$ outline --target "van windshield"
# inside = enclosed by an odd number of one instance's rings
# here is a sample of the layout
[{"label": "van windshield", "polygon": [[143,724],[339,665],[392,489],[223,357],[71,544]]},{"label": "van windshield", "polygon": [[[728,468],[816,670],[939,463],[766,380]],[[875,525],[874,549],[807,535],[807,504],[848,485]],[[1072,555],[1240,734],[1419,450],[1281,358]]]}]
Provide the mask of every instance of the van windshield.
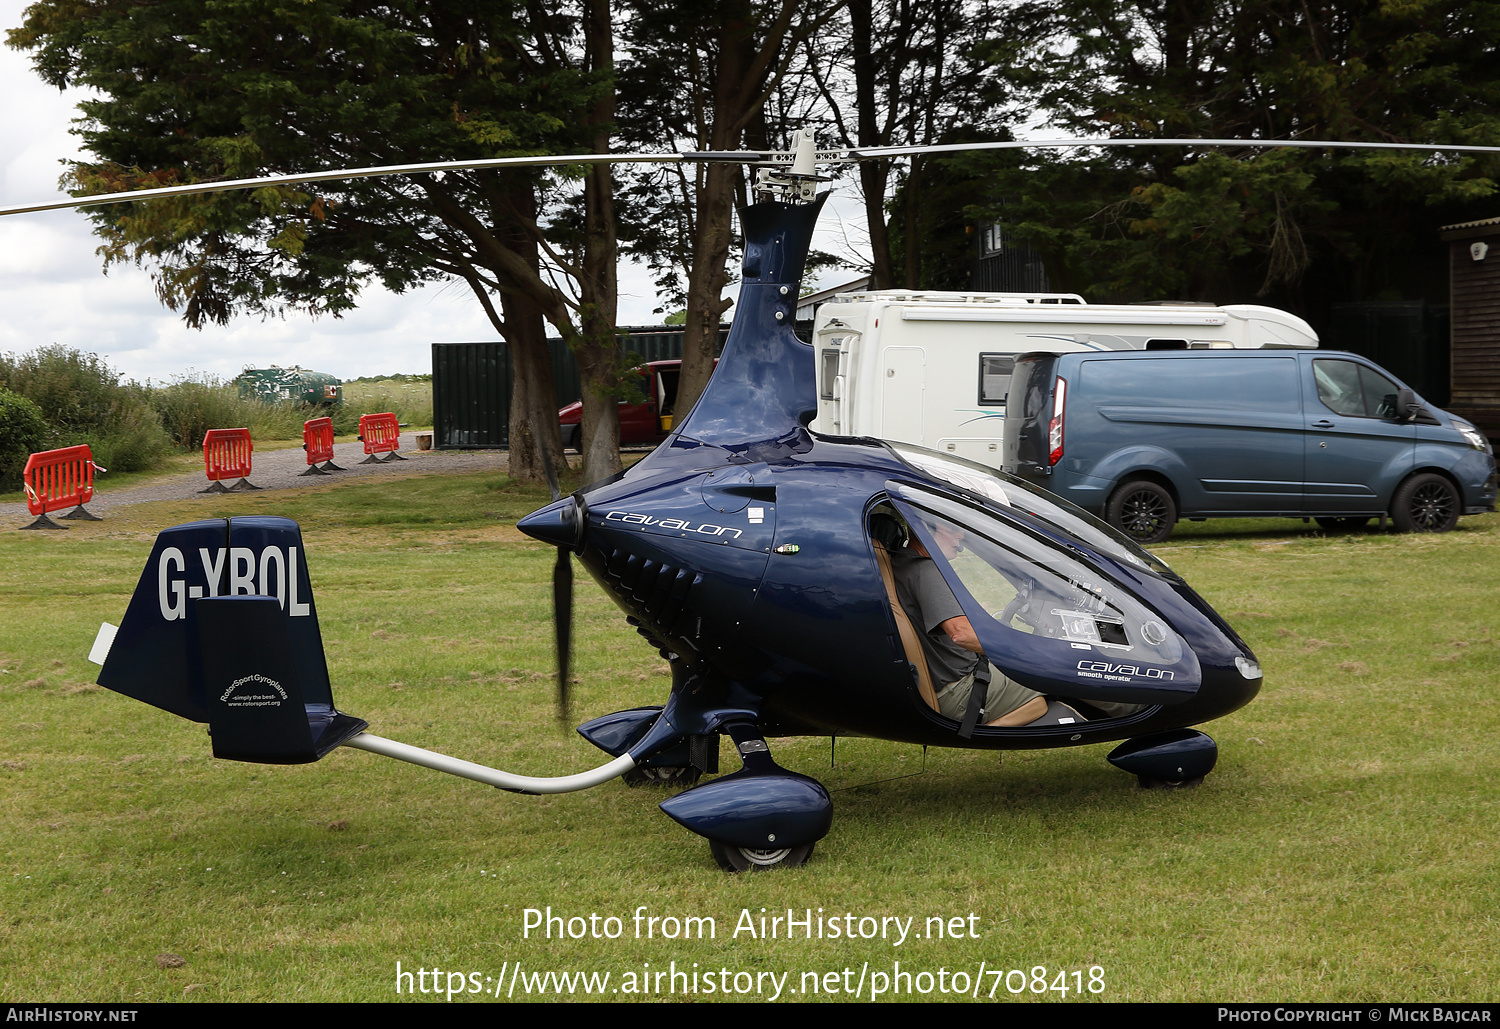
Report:
[{"label": "van windshield", "polygon": [[888,447],[910,467],[999,504],[1019,510],[1048,523],[1092,549],[1124,563],[1174,581],[1181,581],[1167,564],[1106,523],[1068,501],[1014,477],[977,463],[900,442],[887,442]]}]

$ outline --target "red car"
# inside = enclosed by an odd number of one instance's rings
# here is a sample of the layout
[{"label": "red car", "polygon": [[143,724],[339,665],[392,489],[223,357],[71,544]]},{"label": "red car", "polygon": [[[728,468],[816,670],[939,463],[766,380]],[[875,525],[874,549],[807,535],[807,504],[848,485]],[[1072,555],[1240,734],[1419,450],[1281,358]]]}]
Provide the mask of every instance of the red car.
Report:
[{"label": "red car", "polygon": [[[673,426],[673,415],[681,364],[681,360],[667,360],[647,363],[632,370],[643,378],[639,385],[646,398],[643,403],[620,402],[618,406],[620,426],[620,446],[654,445],[665,439]],[[559,416],[564,449],[580,451],[582,401],[576,401],[560,409]]]}]

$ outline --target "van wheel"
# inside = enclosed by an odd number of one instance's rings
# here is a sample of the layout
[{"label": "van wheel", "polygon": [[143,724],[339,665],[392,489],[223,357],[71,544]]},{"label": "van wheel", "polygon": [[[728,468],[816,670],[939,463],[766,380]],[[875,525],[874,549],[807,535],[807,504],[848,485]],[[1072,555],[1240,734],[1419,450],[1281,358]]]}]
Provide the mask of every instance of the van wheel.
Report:
[{"label": "van wheel", "polygon": [[1457,492],[1451,482],[1443,476],[1432,473],[1423,473],[1409,478],[1398,487],[1394,497],[1391,514],[1396,529],[1400,532],[1445,532],[1455,528],[1460,510],[1460,502]]},{"label": "van wheel", "polygon": [[1165,540],[1174,528],[1177,517],[1175,503],[1169,492],[1156,482],[1138,479],[1120,486],[1112,496],[1106,508],[1106,521],[1138,543],[1156,543]]},{"label": "van wheel", "polygon": [[581,425],[576,425],[564,429],[563,434],[563,447],[565,451],[570,450],[576,452],[581,453]]}]

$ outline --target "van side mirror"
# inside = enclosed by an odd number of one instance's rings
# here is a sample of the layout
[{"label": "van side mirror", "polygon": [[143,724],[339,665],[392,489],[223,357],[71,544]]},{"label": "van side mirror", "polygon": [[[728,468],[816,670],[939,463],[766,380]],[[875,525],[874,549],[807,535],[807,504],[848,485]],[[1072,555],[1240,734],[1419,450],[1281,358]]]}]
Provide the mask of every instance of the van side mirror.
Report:
[{"label": "van side mirror", "polygon": [[1395,409],[1396,420],[1401,423],[1411,422],[1421,408],[1413,390],[1404,387],[1397,390]]}]

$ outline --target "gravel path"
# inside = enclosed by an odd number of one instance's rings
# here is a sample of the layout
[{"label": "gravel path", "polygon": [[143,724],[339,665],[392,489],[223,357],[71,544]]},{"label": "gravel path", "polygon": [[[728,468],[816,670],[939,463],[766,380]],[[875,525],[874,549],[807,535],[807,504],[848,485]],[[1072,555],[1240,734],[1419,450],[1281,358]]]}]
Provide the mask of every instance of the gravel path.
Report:
[{"label": "gravel path", "polygon": [[[362,442],[335,444],[334,463],[344,469],[325,476],[303,476],[306,466],[304,450],[297,448],[255,452],[249,482],[266,490],[294,489],[311,485],[341,481],[369,475],[415,472],[434,474],[508,470],[508,454],[503,451],[420,451],[414,434],[401,434],[398,452],[407,460],[376,464],[360,464],[365,458]],[[174,476],[149,485],[118,491],[108,489],[106,476],[96,480],[96,494],[86,508],[103,517],[111,511],[142,502],[193,498],[210,483],[201,469],[194,473]],[[0,504],[0,518],[7,522],[32,518],[24,503]],[[67,511],[50,513],[54,520]]]}]

